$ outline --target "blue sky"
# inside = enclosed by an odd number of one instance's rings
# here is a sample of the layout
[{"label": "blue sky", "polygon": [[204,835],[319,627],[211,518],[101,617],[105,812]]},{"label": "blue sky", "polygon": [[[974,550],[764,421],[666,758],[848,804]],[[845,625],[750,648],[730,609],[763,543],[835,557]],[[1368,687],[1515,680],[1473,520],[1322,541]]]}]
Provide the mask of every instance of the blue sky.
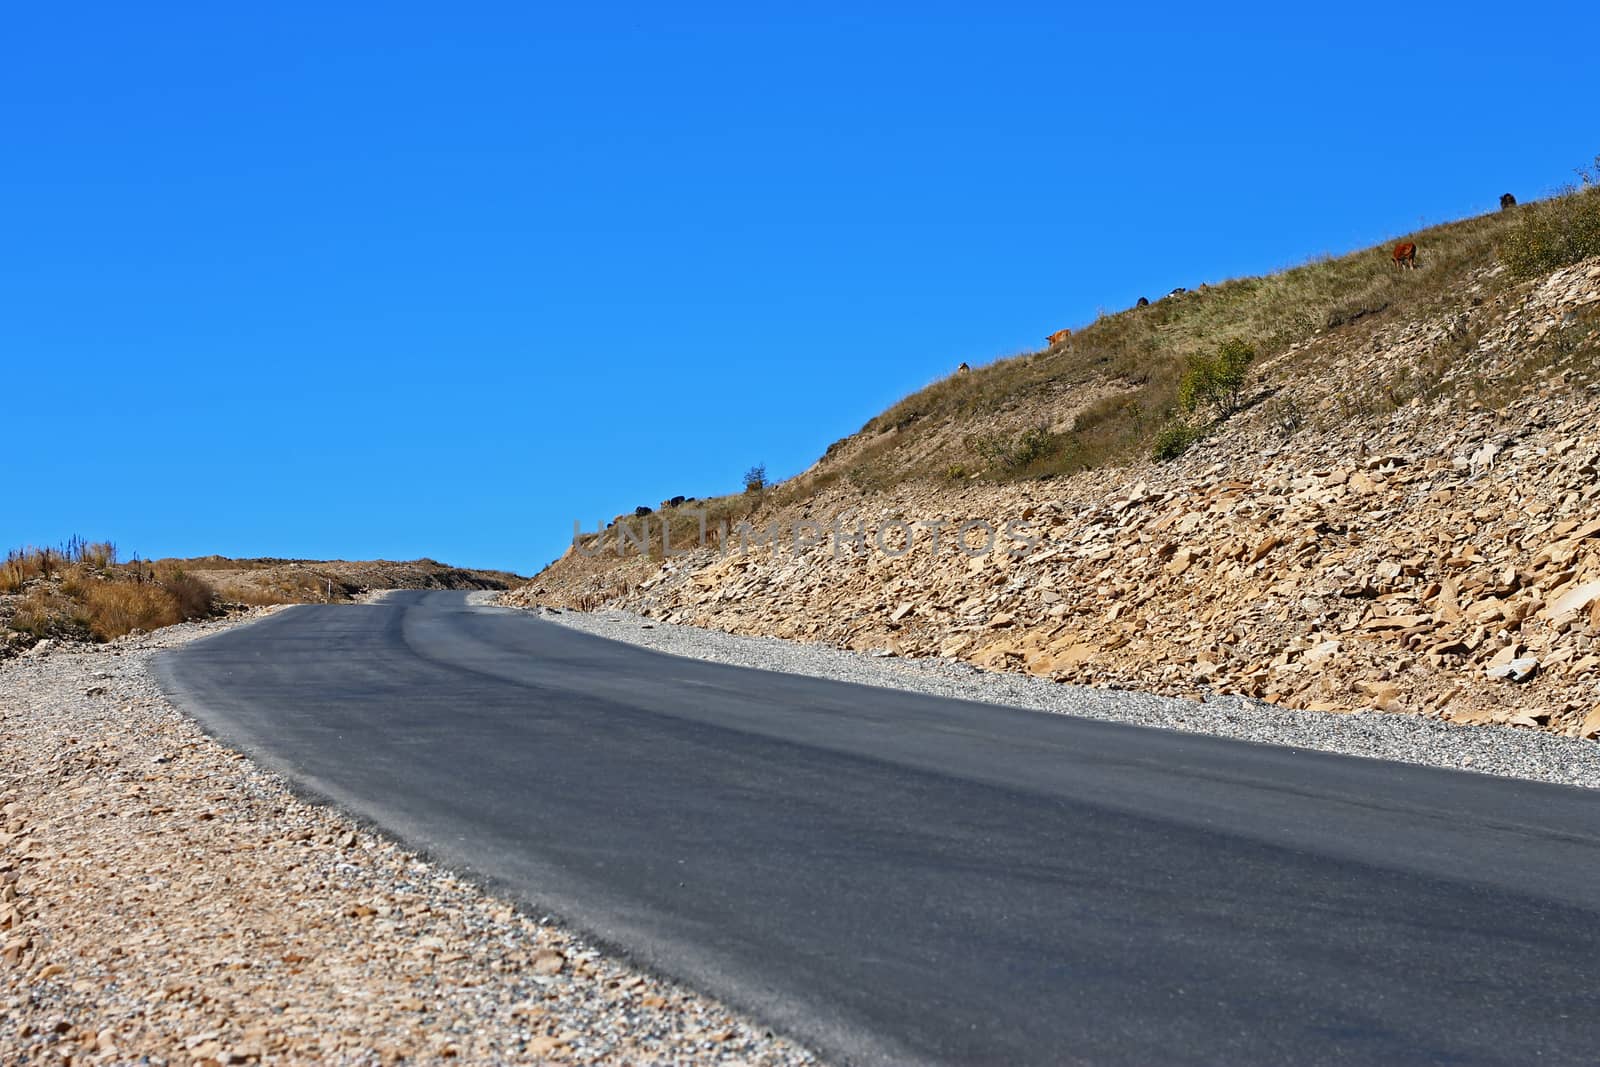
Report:
[{"label": "blue sky", "polygon": [[1600,13],[1593,4],[1264,7],[1120,5],[1087,15],[1060,4],[280,5],[34,5],[10,9],[0,48],[0,367],[5,371],[0,545],[111,537],[128,553],[434,558],[532,572],[561,552],[572,528],[670,495],[730,492],[753,462],[790,476],[893,401],[955,367],[1039,346],[1045,334],[1180,286],[1270,270],[1495,207],[1500,192],[1548,193],[1600,151],[1594,80]]}]

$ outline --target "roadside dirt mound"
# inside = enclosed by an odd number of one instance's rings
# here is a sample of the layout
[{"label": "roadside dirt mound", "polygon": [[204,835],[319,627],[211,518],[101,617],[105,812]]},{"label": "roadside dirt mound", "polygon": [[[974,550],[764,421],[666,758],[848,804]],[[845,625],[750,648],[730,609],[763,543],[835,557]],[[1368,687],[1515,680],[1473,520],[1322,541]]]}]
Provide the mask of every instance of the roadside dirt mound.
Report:
[{"label": "roadside dirt mound", "polygon": [[373,591],[392,589],[439,589],[494,590],[514,588],[526,579],[509,572],[456,568],[427,559],[403,562],[385,561],[323,561],[272,559],[233,560],[215,556],[163,562],[175,564],[211,583],[224,599],[251,605],[352,600]]}]

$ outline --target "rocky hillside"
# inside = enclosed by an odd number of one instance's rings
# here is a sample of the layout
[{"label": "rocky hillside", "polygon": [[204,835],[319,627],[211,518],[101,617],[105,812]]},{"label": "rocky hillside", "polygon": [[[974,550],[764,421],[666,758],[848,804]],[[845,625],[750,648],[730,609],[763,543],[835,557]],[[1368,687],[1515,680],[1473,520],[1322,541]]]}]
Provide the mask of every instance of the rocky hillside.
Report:
[{"label": "rocky hillside", "polygon": [[[618,526],[646,530],[653,546],[645,555],[615,531],[588,539],[507,599],[512,603],[587,608],[611,606],[723,630],[822,641],[899,656],[956,656],[987,669],[1023,671],[1067,682],[1197,696],[1216,691],[1329,712],[1371,709],[1596,736],[1600,715],[1600,257],[1554,267],[1524,253],[1529,231],[1554,232],[1544,204],[1417,234],[1422,269],[1396,271],[1381,248],[1265,278],[1228,282],[1100,320],[1059,347],[937,382],[833,447],[810,471],[771,490],[706,502],[707,546],[663,559],[660,526],[670,525],[674,547],[695,541],[699,517],[675,508]],[[1149,459],[1195,357],[1228,336],[1244,337],[1258,352],[1237,412],[1176,420],[1197,443],[1168,463]],[[737,523],[778,536],[761,544]]]}]

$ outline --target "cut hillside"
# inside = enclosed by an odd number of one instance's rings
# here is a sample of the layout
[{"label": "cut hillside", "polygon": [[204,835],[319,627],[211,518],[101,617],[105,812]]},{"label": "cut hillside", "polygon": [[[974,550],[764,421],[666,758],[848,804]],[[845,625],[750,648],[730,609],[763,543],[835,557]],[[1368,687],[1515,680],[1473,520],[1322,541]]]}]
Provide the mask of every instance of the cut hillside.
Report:
[{"label": "cut hillside", "polygon": [[[765,491],[707,501],[708,547],[663,559],[660,524],[669,523],[674,547],[695,542],[699,517],[684,507],[618,523],[649,534],[648,554],[611,531],[586,539],[507,601],[581,608],[614,607],[727,631],[814,640],[905,656],[946,656],[1071,682],[1197,696],[1219,691],[1323,711],[1382,710],[1591,735],[1600,732],[1600,219],[1600,190],[1590,189],[1413,234],[1421,268],[1398,270],[1384,246],[1262,277],[1205,286],[1095,321],[1058,346],[935,381],[834,446],[806,473]],[[1238,406],[1183,404],[1186,374],[1235,337],[1256,353]],[[1027,544],[971,529],[970,551],[954,545],[955,528],[965,522],[1026,523]],[[774,545],[734,530],[741,519],[759,531],[780,530]],[[1157,441],[1177,439],[1168,463],[1150,459]],[[864,545],[824,531],[867,531]],[[896,556],[910,529],[915,547]]]}]

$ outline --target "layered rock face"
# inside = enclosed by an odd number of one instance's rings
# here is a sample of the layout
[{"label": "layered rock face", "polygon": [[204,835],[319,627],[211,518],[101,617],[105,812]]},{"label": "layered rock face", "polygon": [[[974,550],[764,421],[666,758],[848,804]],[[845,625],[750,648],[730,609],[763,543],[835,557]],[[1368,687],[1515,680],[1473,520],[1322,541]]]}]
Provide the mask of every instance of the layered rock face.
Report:
[{"label": "layered rock face", "polygon": [[[796,504],[757,512],[748,531],[733,530],[686,555],[652,559],[612,535],[571,553],[510,598],[513,603],[626,608],[653,617],[736,632],[829,642],[896,655],[959,657],[985,669],[1023,671],[1067,682],[1191,696],[1218,691],[1332,713],[1373,708],[1472,723],[1502,723],[1588,737],[1600,734],[1600,391],[1593,370],[1600,324],[1600,261],[1591,260],[1479,300],[1469,292],[1428,320],[1385,325],[1357,339],[1323,334],[1257,368],[1256,403],[1179,460],[1005,486],[925,481],[867,494],[838,483]],[[1425,374],[1426,387],[1395,390]]]}]

